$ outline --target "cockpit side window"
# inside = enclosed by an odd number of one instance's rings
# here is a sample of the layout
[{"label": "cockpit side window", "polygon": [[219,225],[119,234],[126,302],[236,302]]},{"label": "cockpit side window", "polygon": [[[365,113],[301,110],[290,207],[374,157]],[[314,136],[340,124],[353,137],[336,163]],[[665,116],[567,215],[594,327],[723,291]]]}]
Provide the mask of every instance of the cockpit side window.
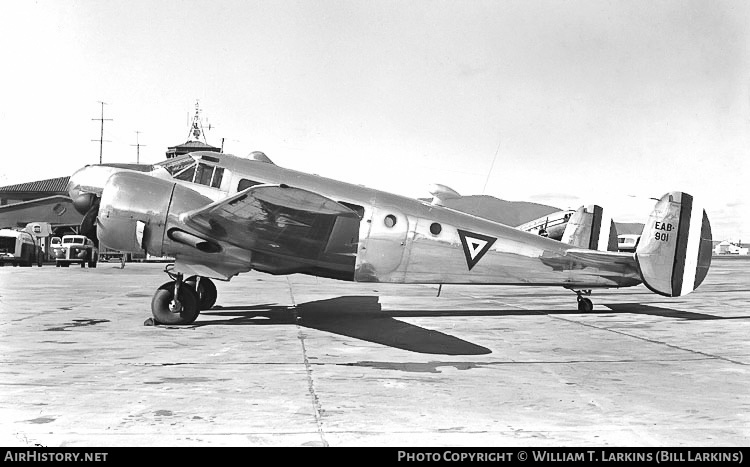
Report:
[{"label": "cockpit side window", "polygon": [[173,176],[177,179],[192,182],[194,177],[196,166],[194,165]]},{"label": "cockpit side window", "polygon": [[220,188],[223,176],[224,169],[220,167],[216,167],[215,172],[214,170],[213,178],[211,183],[211,187],[218,188]]},{"label": "cockpit side window", "polygon": [[[223,179],[225,168],[207,164],[203,162],[197,163],[191,156],[182,156],[184,157],[169,160],[159,164],[171,174],[176,179],[195,183],[219,189]],[[204,160],[207,157],[203,156]]]},{"label": "cockpit side window", "polygon": [[214,167],[208,165],[201,162],[196,169],[195,182],[196,183],[207,186],[210,186]]}]

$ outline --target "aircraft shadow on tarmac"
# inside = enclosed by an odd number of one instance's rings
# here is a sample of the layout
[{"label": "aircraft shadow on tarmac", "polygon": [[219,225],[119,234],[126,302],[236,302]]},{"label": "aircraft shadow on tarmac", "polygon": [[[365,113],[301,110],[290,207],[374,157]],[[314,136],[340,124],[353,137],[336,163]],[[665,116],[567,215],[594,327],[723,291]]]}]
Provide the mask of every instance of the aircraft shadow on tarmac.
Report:
[{"label": "aircraft shadow on tarmac", "polygon": [[[193,327],[224,325],[266,325],[293,324],[418,353],[452,355],[481,355],[491,353],[489,349],[441,332],[427,329],[395,319],[401,317],[525,316],[542,315],[581,315],[578,310],[521,310],[517,309],[497,310],[382,310],[378,296],[342,296],[336,298],[307,302],[292,307],[269,304],[215,308],[202,312],[203,315],[219,318],[195,323]],[[601,305],[610,309],[596,311],[592,314],[642,314],[687,320],[708,320],[731,319],[699,313],[682,311],[633,303]]]},{"label": "aircraft shadow on tarmac", "polygon": [[492,353],[489,349],[437,331],[427,329],[395,319],[391,312],[383,312],[376,296],[344,296],[331,299],[308,302],[291,307],[274,305],[244,306],[217,308],[201,313],[207,316],[223,317],[227,319],[197,322],[193,326],[234,325],[265,325],[294,324],[309,328],[332,333],[405,350],[428,354],[459,355],[480,355]]}]

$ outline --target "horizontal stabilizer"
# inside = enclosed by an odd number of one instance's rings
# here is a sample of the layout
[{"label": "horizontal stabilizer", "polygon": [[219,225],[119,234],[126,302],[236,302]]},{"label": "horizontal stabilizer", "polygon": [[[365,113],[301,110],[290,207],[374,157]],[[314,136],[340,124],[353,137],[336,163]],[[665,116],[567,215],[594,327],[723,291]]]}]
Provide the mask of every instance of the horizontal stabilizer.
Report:
[{"label": "horizontal stabilizer", "polygon": [[644,227],[640,242],[636,250],[636,258],[643,282],[651,290],[662,295],[674,297],[684,295],[696,289],[702,282],[707,274],[711,260],[712,239],[711,228],[706,212],[689,194],[680,192],[670,192],[662,197],[656,204],[653,211]]},{"label": "horizontal stabilizer", "polygon": [[617,235],[614,223],[610,217],[606,215],[602,207],[596,205],[592,205],[587,207],[581,206],[569,219],[562,237],[562,242],[580,248],[602,251],[617,251]]}]

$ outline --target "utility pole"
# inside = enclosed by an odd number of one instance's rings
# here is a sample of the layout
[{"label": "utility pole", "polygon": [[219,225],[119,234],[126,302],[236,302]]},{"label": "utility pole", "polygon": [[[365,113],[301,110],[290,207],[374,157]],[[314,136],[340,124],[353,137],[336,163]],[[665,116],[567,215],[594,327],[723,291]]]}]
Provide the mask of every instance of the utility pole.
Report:
[{"label": "utility pole", "polygon": [[[100,141],[100,147],[99,164],[102,164],[103,142],[105,142],[103,139],[103,124],[105,120],[112,121],[112,119],[104,119],[104,106],[106,103],[102,101],[98,101],[101,105],[101,118],[93,118],[92,121],[96,121],[97,120],[101,122],[100,139],[98,140],[90,140],[93,141]],[[106,141],[107,143],[111,141]]]},{"label": "utility pole", "polygon": [[136,146],[137,148],[137,164],[139,164],[139,151],[141,146],[147,146],[145,145],[140,145],[139,143],[139,139],[138,137],[141,132],[140,131],[136,131],[137,142],[136,145],[132,145],[131,143],[131,146]]}]

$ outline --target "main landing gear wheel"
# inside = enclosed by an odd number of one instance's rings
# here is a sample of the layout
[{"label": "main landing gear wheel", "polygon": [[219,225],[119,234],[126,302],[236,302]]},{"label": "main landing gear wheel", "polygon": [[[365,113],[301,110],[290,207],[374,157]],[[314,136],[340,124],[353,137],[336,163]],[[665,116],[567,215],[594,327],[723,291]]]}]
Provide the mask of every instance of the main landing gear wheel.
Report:
[{"label": "main landing gear wheel", "polygon": [[[157,290],[152,300],[152,313],[156,322],[160,324],[177,325],[187,325],[193,323],[200,313],[199,299],[197,294],[193,288],[177,281],[172,281],[164,284]],[[175,300],[175,290],[177,290],[177,300]]]},{"label": "main landing gear wheel", "polygon": [[207,310],[213,307],[217,299],[217,290],[215,284],[208,278],[197,276],[191,276],[184,281],[184,284],[196,292],[198,297],[200,310]]},{"label": "main landing gear wheel", "polygon": [[591,300],[587,298],[582,296],[579,294],[577,298],[578,304],[578,310],[585,313],[589,313],[589,312],[593,311],[593,304]]}]

